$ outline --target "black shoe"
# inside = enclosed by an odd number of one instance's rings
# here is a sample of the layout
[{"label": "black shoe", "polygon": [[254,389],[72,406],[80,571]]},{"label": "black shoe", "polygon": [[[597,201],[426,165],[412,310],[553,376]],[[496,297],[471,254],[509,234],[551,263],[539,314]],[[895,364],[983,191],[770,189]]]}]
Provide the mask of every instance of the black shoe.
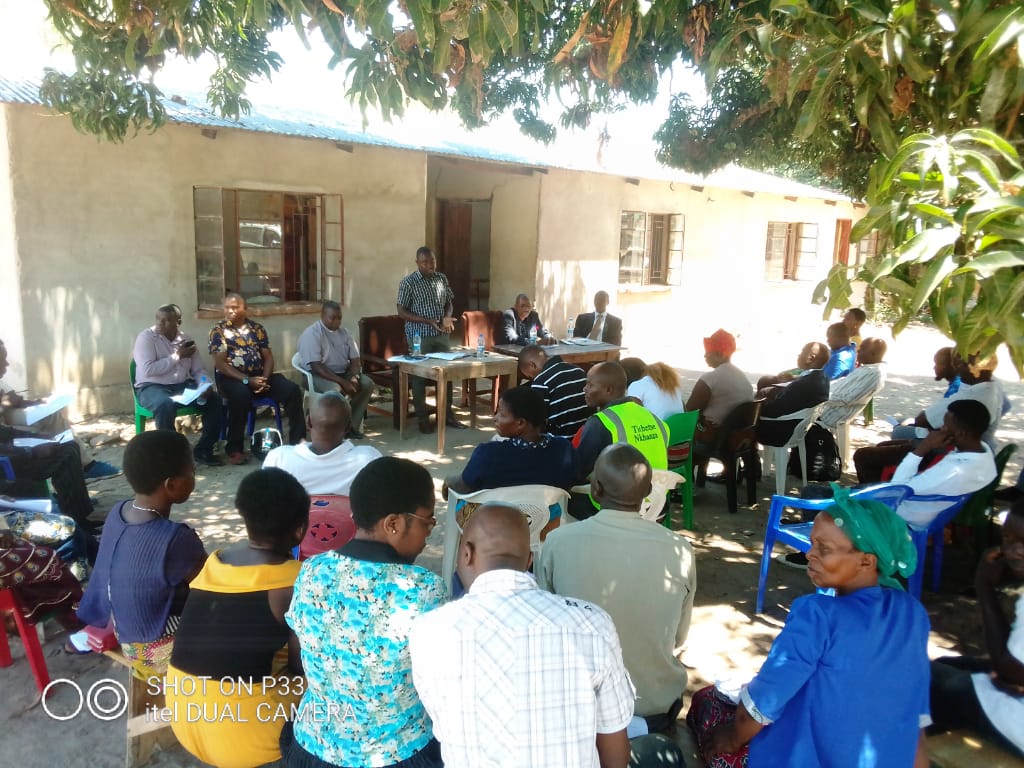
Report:
[{"label": "black shoe", "polygon": [[435,426],[427,419],[418,421],[418,427],[420,432],[424,434],[429,434],[435,432]]},{"label": "black shoe", "polygon": [[346,439],[365,439],[365,434],[357,429],[350,429],[346,436]]},{"label": "black shoe", "polygon": [[449,427],[455,429],[467,429],[467,426],[461,422],[452,415],[449,415],[446,419],[445,424]]},{"label": "black shoe", "polygon": [[195,463],[201,465],[209,467],[219,467],[224,465],[223,461],[212,453],[194,451],[194,459]]}]

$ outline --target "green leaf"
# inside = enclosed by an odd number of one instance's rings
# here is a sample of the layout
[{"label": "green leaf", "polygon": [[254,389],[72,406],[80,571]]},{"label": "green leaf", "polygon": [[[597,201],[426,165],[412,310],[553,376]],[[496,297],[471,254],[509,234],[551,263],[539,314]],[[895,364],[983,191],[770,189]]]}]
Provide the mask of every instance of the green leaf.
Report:
[{"label": "green leaf", "polygon": [[433,49],[437,40],[435,33],[433,7],[430,0],[408,0],[405,4],[421,47],[429,49]]},{"label": "green leaf", "polygon": [[794,133],[797,140],[806,140],[813,132],[817,126],[819,118],[822,112],[825,99],[830,95],[831,85],[838,70],[834,67],[823,67],[818,69],[809,94],[800,112]]},{"label": "green leaf", "polygon": [[992,276],[1001,270],[1012,269],[1019,267],[1024,267],[1024,251],[997,250],[987,252],[967,262],[961,269],[973,271],[986,278]]},{"label": "green leaf", "polygon": [[913,203],[912,208],[923,216],[930,218],[937,219],[950,224],[954,223],[953,216],[945,209],[930,203]]},{"label": "green leaf", "polygon": [[976,49],[973,57],[975,62],[990,57],[1007,45],[1014,41],[1024,33],[1024,10],[1019,6],[1011,6],[999,11],[1007,13],[991,32]]},{"label": "green leaf", "polygon": [[488,40],[489,32],[489,15],[475,8],[470,14],[469,29],[469,48],[471,60],[477,60],[485,62],[490,60],[492,53]]},{"label": "green leaf", "polygon": [[952,254],[948,254],[938,258],[933,258],[929,264],[928,268],[918,281],[909,308],[911,312],[916,313],[926,302],[931,294],[948,275],[956,268],[957,264]]},{"label": "green leaf", "polygon": [[1020,169],[1019,156],[1013,145],[991,130],[978,128],[970,128],[959,131],[951,137],[950,142],[955,145],[968,142],[981,144],[999,153],[1004,159],[1013,164],[1016,168]]}]

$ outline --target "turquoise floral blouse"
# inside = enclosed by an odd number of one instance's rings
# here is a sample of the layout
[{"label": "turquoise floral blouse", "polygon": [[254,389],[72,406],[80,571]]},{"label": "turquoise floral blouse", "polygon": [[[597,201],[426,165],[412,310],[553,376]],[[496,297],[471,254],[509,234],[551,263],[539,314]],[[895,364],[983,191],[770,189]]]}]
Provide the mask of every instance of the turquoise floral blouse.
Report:
[{"label": "turquoise floral blouse", "polygon": [[414,618],[441,605],[447,598],[441,578],[424,568],[404,562],[389,545],[355,539],[340,550],[323,553],[303,563],[286,620],[299,639],[307,686],[294,725],[294,738],[308,753],[337,766],[386,766],[409,758],[425,747],[431,737],[432,725],[413,685],[407,640]]},{"label": "turquoise floral blouse", "polygon": [[258,376],[263,372],[262,350],[270,348],[269,338],[265,329],[261,324],[248,320],[240,327],[233,327],[225,320],[216,324],[210,331],[208,351],[212,354],[226,351],[228,363],[248,375]]}]

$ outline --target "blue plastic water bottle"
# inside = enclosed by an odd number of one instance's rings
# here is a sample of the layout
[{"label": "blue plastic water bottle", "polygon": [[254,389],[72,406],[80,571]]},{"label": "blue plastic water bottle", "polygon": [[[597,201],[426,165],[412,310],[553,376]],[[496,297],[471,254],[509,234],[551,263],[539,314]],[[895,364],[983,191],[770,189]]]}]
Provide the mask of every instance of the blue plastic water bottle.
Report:
[{"label": "blue plastic water bottle", "polygon": [[413,356],[421,356],[421,336],[419,333],[415,333],[412,340],[413,344],[412,352]]},{"label": "blue plastic water bottle", "polygon": [[538,333],[537,326],[535,325],[530,328],[529,340],[531,344],[536,344],[538,340]]},{"label": "blue plastic water bottle", "polygon": [[485,355],[485,338],[483,333],[478,334],[476,353],[476,357],[479,359],[484,359]]}]

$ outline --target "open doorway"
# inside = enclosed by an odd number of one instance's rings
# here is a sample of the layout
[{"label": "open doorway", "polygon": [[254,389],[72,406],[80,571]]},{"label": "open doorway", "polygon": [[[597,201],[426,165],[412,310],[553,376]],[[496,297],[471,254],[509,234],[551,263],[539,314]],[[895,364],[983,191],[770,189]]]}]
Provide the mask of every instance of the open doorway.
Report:
[{"label": "open doorway", "polygon": [[467,310],[489,310],[490,280],[491,203],[487,200],[439,200],[438,240],[439,246],[438,267],[447,277],[455,295],[454,310],[456,318]]}]

